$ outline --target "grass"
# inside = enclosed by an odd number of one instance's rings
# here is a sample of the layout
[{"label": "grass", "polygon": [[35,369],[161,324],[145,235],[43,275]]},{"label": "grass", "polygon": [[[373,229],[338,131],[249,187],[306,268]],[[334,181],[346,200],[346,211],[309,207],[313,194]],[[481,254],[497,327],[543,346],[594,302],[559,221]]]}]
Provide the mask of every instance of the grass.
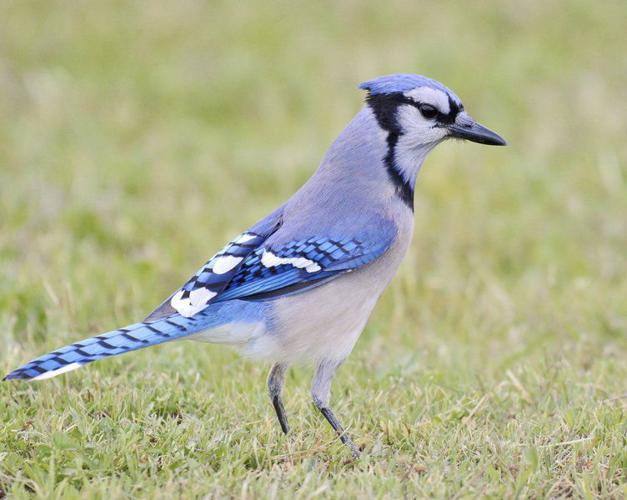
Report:
[{"label": "grass", "polygon": [[366,453],[354,462],[308,401],[309,369],[291,370],[285,391],[292,433],[282,437],[265,393],[266,366],[246,362],[224,348],[186,343],[167,345],[99,363],[46,383],[0,383],[0,498],[223,497],[584,497],[623,498],[627,493],[627,279],[627,118],[622,107],[627,98],[627,60],[624,56],[624,2],[606,2],[601,10],[588,2],[391,2],[282,2],[271,8],[260,2],[80,2],[3,2],[0,13],[0,371],[6,372],[51,349],[141,318],[227,240],[287,198],[309,176],[331,140],[358,109],[362,97],[354,85],[375,75],[398,71],[426,73],[452,86],[474,116],[509,139],[507,150],[448,142],[432,154],[418,179],[415,240],[399,274],[383,298],[334,386],[334,407]]}]

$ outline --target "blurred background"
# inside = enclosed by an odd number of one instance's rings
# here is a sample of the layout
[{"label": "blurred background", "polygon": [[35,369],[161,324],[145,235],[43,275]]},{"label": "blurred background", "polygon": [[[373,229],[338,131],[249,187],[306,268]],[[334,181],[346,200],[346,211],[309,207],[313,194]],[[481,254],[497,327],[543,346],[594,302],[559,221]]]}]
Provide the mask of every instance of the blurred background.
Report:
[{"label": "blurred background", "polygon": [[[424,393],[407,389],[408,382],[437,383],[460,392],[511,381],[510,373],[531,393],[545,391],[551,370],[562,370],[564,388],[584,380],[586,386],[564,401],[565,406],[625,393],[627,318],[627,79],[626,2],[524,1],[459,3],[438,1],[336,2],[216,2],[27,1],[0,3],[0,368],[5,371],[64,343],[140,319],[229,239],[289,197],[313,172],[328,145],[363,104],[357,83],[382,74],[413,71],[440,80],[460,96],[470,114],[508,139],[508,148],[489,148],[461,142],[444,143],[428,159],[417,181],[415,241],[401,271],[383,298],[339,381],[340,386],[351,387],[355,416],[374,390],[401,391],[385,410],[405,422],[424,414],[412,405]],[[163,391],[173,371],[197,370],[205,377],[206,391],[228,393],[224,373],[237,378],[259,412],[265,412],[262,378],[266,367],[236,361],[235,354],[220,348],[180,344],[93,366],[67,384],[133,383],[140,387],[148,373],[162,373]],[[300,412],[311,412],[306,400],[307,373],[296,372],[292,390],[299,386]],[[30,386],[25,406],[37,404],[41,386]],[[356,422],[357,433],[368,434],[370,422]]]}]

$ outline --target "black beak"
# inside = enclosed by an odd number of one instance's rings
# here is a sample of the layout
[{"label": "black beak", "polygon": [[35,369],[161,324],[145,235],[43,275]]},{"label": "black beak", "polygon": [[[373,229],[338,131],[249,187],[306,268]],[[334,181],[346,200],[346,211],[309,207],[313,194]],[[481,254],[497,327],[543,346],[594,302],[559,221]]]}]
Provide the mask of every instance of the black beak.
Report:
[{"label": "black beak", "polygon": [[507,144],[505,140],[496,133],[474,121],[465,121],[461,123],[454,123],[448,127],[449,132],[449,136],[487,145],[502,146]]}]

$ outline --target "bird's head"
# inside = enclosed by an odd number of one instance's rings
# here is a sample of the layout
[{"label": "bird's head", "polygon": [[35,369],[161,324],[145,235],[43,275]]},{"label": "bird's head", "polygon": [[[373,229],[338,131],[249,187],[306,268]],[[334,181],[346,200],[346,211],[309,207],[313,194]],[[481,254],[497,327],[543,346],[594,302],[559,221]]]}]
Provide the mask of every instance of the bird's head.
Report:
[{"label": "bird's head", "polygon": [[366,101],[380,129],[386,133],[386,153],[382,160],[387,168],[389,176],[400,197],[409,207],[413,207],[413,192],[418,172],[427,154],[438,144],[448,138],[457,138],[488,145],[506,145],[505,140],[497,134],[478,123],[466,113],[460,99],[450,90],[439,82],[419,75],[409,74],[396,74],[381,77],[362,83],[359,87],[368,92]]},{"label": "bird's head", "polygon": [[368,92],[367,103],[372,109],[381,127],[406,148],[430,149],[447,138],[457,138],[488,145],[504,146],[507,142],[494,132],[476,122],[465,110],[460,98],[441,83],[423,76],[411,74],[396,74],[384,76],[363,83],[358,86]]}]

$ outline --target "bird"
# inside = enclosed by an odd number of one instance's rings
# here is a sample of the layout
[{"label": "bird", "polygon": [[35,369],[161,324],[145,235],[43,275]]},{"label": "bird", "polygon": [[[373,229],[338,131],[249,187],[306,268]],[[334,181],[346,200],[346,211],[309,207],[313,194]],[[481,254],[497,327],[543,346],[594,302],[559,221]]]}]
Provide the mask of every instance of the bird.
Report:
[{"label": "bird", "polygon": [[364,104],[327,150],[314,174],[285,203],[233,239],[202,266],[183,286],[175,291],[143,321],[73,343],[35,359],[8,374],[3,380],[44,380],[71,371],[91,362],[171,341],[186,339],[233,346],[246,357],[263,360],[271,365],[266,386],[282,432],[288,434],[289,426],[281,395],[287,369],[294,364],[311,363],[315,369],[310,391],[313,403],[356,458],[361,452],[330,406],[331,388],[336,371],[350,354],[381,294],[395,275],[412,239],[414,220],[414,193],[417,177],[428,153],[441,143],[452,138],[493,146],[507,145],[501,136],[478,123],[466,112],[459,97],[440,82],[418,74],[394,74],[376,77],[357,86],[365,92]]}]

